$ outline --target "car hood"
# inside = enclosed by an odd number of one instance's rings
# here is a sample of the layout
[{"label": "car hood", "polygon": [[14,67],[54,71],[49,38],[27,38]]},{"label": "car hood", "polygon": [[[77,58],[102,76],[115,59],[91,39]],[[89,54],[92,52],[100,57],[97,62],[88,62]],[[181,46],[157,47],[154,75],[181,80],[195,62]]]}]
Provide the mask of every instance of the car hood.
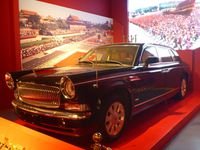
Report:
[{"label": "car hood", "polygon": [[75,66],[56,68],[50,68],[42,69],[32,70],[32,72],[24,75],[17,79],[20,81],[25,82],[30,82],[44,84],[49,84],[49,85],[53,84],[53,85],[61,83],[59,82],[62,76],[63,77],[68,77],[75,83],[83,82],[86,80],[93,80],[97,79],[97,75],[98,77],[100,76],[123,71],[127,69],[127,67],[117,66],[94,66],[94,67],[85,65],[87,66]]}]

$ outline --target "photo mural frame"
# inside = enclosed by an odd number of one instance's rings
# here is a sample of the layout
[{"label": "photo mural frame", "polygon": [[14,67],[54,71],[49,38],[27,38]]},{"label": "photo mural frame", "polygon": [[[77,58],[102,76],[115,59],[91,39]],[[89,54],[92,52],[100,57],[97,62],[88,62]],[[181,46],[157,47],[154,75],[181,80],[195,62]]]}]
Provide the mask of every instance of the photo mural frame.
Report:
[{"label": "photo mural frame", "polygon": [[106,17],[93,14],[69,8],[35,0],[19,0],[19,13],[20,35],[20,41],[22,62],[22,69],[31,69],[53,67],[59,67],[72,65],[76,64],[79,58],[90,49],[99,45],[113,43],[113,19]]}]

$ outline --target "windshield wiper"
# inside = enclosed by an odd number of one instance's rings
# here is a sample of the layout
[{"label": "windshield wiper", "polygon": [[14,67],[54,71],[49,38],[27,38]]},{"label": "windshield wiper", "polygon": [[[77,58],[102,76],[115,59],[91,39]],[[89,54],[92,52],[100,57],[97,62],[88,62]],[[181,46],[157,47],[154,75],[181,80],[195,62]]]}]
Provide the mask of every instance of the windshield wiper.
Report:
[{"label": "windshield wiper", "polygon": [[96,62],[97,63],[109,63],[118,64],[123,66],[124,64],[118,61],[112,60],[102,61],[98,61],[92,62],[94,61],[85,60],[83,61],[79,61],[79,63],[87,63],[94,64]]},{"label": "windshield wiper", "polygon": [[94,62],[93,61],[85,60],[83,61],[79,61],[79,63],[87,63],[94,64]]},{"label": "windshield wiper", "polygon": [[106,63],[110,63],[119,64],[123,66],[123,64],[121,62],[113,60],[108,60],[104,62]]}]

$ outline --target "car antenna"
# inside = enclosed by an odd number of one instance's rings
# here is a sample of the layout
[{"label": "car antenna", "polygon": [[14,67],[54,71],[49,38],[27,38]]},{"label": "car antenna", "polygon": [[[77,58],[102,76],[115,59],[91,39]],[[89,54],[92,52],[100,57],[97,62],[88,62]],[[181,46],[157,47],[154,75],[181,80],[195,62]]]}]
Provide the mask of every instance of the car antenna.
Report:
[{"label": "car antenna", "polygon": [[95,76],[96,80],[95,78],[96,83],[93,84],[93,85],[94,88],[98,88],[98,72],[96,66],[96,64],[95,64],[97,61],[96,49],[94,50],[95,54],[95,61],[93,65],[94,65],[95,72]]}]

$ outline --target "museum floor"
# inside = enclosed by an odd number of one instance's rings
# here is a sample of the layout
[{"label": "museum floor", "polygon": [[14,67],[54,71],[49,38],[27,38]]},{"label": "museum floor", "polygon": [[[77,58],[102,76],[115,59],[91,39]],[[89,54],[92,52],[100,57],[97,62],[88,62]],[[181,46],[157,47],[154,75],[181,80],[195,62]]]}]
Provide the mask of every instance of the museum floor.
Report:
[{"label": "museum floor", "polygon": [[175,138],[173,138],[166,147],[165,150],[199,150],[200,148],[200,112],[198,112],[196,116],[178,133]]},{"label": "museum floor", "polygon": [[[200,149],[200,93],[198,92],[194,93],[193,91],[185,100],[180,101],[172,99],[168,101],[159,104],[131,118],[125,131],[122,137],[112,143],[106,143],[106,146],[109,146],[113,149],[120,149],[127,150],[134,149],[145,150],[152,149],[181,150],[195,150]],[[68,137],[45,132],[42,133],[60,140],[71,144],[84,149],[88,149],[92,143],[91,137],[75,138]],[[17,118],[11,109],[9,110],[0,111],[0,118],[4,118],[11,121],[24,126],[29,127],[28,125]],[[1,128],[1,121],[0,126]]]}]

